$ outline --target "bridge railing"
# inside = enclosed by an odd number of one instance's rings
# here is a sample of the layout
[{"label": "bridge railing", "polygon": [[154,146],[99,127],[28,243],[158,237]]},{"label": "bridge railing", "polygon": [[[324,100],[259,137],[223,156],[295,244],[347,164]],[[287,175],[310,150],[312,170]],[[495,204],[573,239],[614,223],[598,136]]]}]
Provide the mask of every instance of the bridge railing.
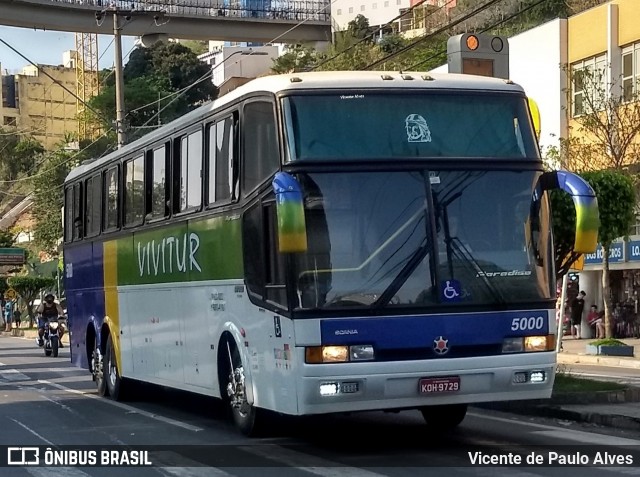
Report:
[{"label": "bridge railing", "polygon": [[61,4],[100,9],[116,8],[121,10],[158,12],[172,15],[243,18],[276,19],[286,20],[331,22],[331,0],[325,0],[189,0],[45,0],[41,0],[41,3]]}]

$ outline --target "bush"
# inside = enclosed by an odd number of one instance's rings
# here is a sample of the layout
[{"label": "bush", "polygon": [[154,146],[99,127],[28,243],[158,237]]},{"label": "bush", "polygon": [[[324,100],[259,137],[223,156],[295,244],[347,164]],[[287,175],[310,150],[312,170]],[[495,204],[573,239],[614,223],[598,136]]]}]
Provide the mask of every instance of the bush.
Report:
[{"label": "bush", "polygon": [[627,346],[627,344],[619,340],[612,338],[608,338],[604,339],[600,339],[595,341],[588,343],[593,346]]}]

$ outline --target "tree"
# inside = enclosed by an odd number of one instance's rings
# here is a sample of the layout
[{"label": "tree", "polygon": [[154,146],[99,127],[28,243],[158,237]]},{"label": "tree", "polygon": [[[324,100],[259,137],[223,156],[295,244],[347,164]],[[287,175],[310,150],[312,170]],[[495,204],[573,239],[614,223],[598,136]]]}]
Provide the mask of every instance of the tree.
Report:
[{"label": "tree", "polygon": [[[132,53],[123,71],[125,104],[126,111],[125,119],[131,128],[145,126],[142,133],[149,131],[146,127],[166,123],[188,112],[204,102],[216,98],[219,91],[210,79],[211,67],[201,62],[191,49],[181,44],[171,42],[167,43],[159,42],[148,48],[137,47]],[[111,128],[116,118],[115,104],[115,84],[107,72],[101,74],[104,80],[105,87],[89,101],[90,106],[101,114],[106,129]],[[129,134],[129,141],[141,135]],[[157,113],[162,109],[160,122],[157,118]]]},{"label": "tree", "polygon": [[78,163],[79,158],[74,157],[73,153],[61,149],[50,154],[32,180],[34,188],[32,212],[36,222],[34,229],[34,240],[43,251],[56,255],[59,241],[62,236],[62,215],[61,211],[64,201],[63,181],[73,165]]},{"label": "tree", "polygon": [[[612,170],[585,172],[581,175],[593,188],[598,200],[600,223],[598,238],[602,248],[603,264],[602,287],[603,287],[606,337],[610,337],[612,332],[609,263],[608,258],[611,244],[615,239],[626,236],[635,221],[634,209],[636,202],[635,190],[632,178],[623,172]],[[556,274],[558,279],[568,272],[572,264],[581,255],[573,252],[576,216],[572,200],[569,195],[559,191],[552,191],[551,197],[556,267]]]},{"label": "tree", "polygon": [[44,152],[44,147],[36,140],[29,136],[23,136],[10,132],[5,132],[0,127],[0,172],[2,180],[11,181],[15,180],[19,174],[29,172]]},{"label": "tree", "polygon": [[55,282],[54,278],[34,276],[14,276],[7,279],[8,284],[14,289],[27,305],[27,310],[29,317],[30,327],[33,326],[33,321],[34,317],[33,306],[35,300],[39,295],[41,291],[55,287]]},{"label": "tree", "polygon": [[607,338],[612,337],[613,323],[611,316],[612,309],[610,287],[609,260],[609,252],[612,241],[620,237],[626,237],[635,221],[634,209],[636,204],[635,188],[632,179],[626,174],[611,170],[582,173],[583,177],[593,188],[598,199],[599,211],[601,224],[598,233],[598,237],[602,247],[603,262],[602,286],[604,291],[605,329]]},{"label": "tree", "polygon": [[317,61],[317,55],[315,51],[312,47],[300,44],[294,45],[287,45],[285,53],[277,58],[273,59],[273,64],[271,68],[271,71],[277,74],[283,74],[307,70],[315,65]]}]

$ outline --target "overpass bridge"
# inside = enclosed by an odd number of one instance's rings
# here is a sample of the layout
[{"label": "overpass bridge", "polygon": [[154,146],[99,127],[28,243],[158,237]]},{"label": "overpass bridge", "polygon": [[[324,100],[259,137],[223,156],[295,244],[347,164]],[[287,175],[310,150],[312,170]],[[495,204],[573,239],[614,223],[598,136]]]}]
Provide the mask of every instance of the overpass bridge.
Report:
[{"label": "overpass bridge", "polygon": [[315,42],[326,42],[331,40],[331,0],[129,0],[0,0],[0,25],[37,29],[84,33],[113,34],[113,22],[108,19],[117,12],[122,35],[135,36],[165,34],[172,38],[200,40],[216,40],[265,43],[275,41],[282,43]]}]

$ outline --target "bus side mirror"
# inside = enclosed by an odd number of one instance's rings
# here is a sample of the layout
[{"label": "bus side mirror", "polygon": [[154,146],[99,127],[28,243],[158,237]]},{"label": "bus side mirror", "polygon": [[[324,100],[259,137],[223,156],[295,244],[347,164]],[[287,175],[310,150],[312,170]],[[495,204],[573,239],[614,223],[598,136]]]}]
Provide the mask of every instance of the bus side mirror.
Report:
[{"label": "bus side mirror", "polygon": [[576,212],[576,229],[574,245],[574,251],[577,253],[592,253],[596,251],[598,240],[598,229],[600,225],[598,205],[596,196],[594,191],[588,183],[578,175],[565,171],[554,171],[545,173],[540,177],[540,185],[543,190],[561,189],[569,194],[573,200]]},{"label": "bus side mirror", "polygon": [[294,177],[287,173],[283,172],[277,172],[272,182],[276,200],[277,227],[279,250],[282,253],[305,252],[307,249],[307,242],[306,227],[302,191],[300,185]]}]

